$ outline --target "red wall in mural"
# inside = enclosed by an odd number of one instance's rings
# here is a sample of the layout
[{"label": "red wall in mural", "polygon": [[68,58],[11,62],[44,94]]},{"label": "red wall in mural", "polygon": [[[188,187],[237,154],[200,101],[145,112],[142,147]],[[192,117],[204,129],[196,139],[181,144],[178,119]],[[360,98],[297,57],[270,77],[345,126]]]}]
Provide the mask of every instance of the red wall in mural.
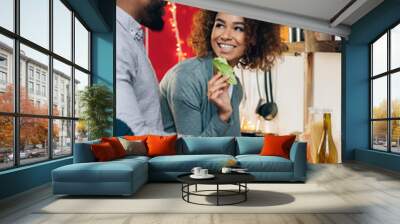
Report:
[{"label": "red wall in mural", "polygon": [[[154,32],[149,30],[148,49],[149,57],[150,59],[158,79],[161,80],[165,73],[179,61],[176,49],[177,47],[177,41],[175,32],[172,27],[173,19],[172,13],[170,9],[173,5],[168,4],[165,9],[164,21],[165,21],[164,29],[160,32]],[[179,36],[182,42],[181,45],[183,52],[187,54],[186,59],[194,56],[192,49],[188,45],[188,39],[190,35],[193,15],[199,9],[179,4],[176,4],[176,21],[179,33]]]}]

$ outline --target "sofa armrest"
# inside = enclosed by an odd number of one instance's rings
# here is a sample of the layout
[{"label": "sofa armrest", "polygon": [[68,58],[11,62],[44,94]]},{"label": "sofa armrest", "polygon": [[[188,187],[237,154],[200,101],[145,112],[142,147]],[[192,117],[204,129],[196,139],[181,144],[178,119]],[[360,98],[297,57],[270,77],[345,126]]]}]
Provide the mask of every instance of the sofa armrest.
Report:
[{"label": "sofa armrest", "polygon": [[91,141],[79,143],[75,143],[74,145],[73,162],[74,163],[78,163],[95,162],[96,160],[91,150],[91,145],[94,144],[100,143],[99,139],[94,141]]},{"label": "sofa armrest", "polygon": [[294,168],[293,173],[293,177],[295,181],[305,181],[306,179],[307,162],[306,157],[306,149],[307,143],[305,142],[295,142],[292,146],[290,152],[290,159],[293,163]]}]

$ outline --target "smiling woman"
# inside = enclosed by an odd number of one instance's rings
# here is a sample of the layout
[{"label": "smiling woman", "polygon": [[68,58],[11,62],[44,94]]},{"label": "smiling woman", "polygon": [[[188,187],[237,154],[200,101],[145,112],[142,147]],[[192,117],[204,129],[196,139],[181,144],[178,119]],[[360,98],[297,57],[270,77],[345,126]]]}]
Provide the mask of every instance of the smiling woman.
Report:
[{"label": "smiling woman", "polygon": [[[238,63],[245,68],[255,69],[256,68],[264,69],[272,66],[276,58],[281,54],[285,47],[280,38],[279,33],[280,26],[275,24],[270,23],[227,14],[204,10],[200,10],[195,16],[193,22],[193,28],[190,39],[190,43],[197,56],[204,57],[211,53],[215,56],[218,55],[217,46],[213,46],[213,42],[215,43],[219,42],[215,38],[219,37],[223,39],[228,35],[237,42],[241,43],[245,50],[239,57],[240,59]],[[227,43],[226,39],[220,41],[225,44]],[[224,36],[219,35],[224,30]],[[227,31],[235,31],[229,34]]]},{"label": "smiling woman", "polygon": [[221,75],[219,71],[213,67],[212,61],[214,57],[224,58],[231,67],[239,66],[252,69],[265,69],[271,67],[284,48],[279,35],[279,26],[272,24],[225,13],[200,10],[194,17],[190,42],[197,56],[179,63],[167,72],[160,84],[161,96],[161,104],[165,131],[186,135],[201,136],[240,136],[239,107],[242,96],[242,88],[240,84],[234,86],[229,84],[229,77]]},{"label": "smiling woman", "polygon": [[245,52],[246,47],[245,32],[245,27],[244,18],[238,16],[230,15],[223,13],[218,13],[215,19],[214,27],[212,32],[211,39],[211,44],[213,51],[218,57],[222,57],[226,59],[231,66],[235,66],[238,62],[238,61]]}]

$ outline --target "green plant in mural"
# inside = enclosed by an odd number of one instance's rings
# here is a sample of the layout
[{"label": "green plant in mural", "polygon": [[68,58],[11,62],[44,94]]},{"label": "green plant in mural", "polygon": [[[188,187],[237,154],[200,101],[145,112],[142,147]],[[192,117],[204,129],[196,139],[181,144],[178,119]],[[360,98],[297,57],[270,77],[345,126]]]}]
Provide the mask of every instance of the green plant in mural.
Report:
[{"label": "green plant in mural", "polygon": [[109,88],[100,84],[96,84],[85,88],[80,94],[80,105],[79,105],[82,109],[82,114],[81,118],[87,126],[88,129],[89,139],[95,139],[111,135],[108,132],[112,125],[113,105],[113,97],[112,93]]}]

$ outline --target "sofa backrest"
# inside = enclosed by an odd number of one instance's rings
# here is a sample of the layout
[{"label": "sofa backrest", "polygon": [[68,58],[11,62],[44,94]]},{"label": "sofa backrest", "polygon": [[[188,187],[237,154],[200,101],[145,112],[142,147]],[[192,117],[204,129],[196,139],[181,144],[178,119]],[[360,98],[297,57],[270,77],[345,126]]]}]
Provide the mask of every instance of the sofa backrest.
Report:
[{"label": "sofa backrest", "polygon": [[[203,154],[223,154],[235,156],[235,155],[252,154],[259,154],[263,146],[264,141],[264,137],[195,137],[183,137],[178,139],[177,146],[177,154],[186,154],[190,155]],[[95,140],[79,143],[75,143],[73,159],[74,163],[95,162],[96,160],[91,150],[91,144],[96,144],[100,143],[100,140]]]},{"label": "sofa backrest", "polygon": [[100,140],[95,140],[91,141],[83,142],[79,143],[75,143],[74,148],[73,159],[73,163],[78,163],[95,162],[96,160],[91,150],[91,145],[100,143]]},{"label": "sofa backrest", "polygon": [[177,149],[177,154],[186,154],[190,155],[201,154],[218,154],[235,155],[235,141],[234,137],[182,137],[179,142]]},{"label": "sofa backrest", "polygon": [[251,154],[258,154],[260,153],[263,146],[264,141],[264,137],[236,137],[236,155]]}]

